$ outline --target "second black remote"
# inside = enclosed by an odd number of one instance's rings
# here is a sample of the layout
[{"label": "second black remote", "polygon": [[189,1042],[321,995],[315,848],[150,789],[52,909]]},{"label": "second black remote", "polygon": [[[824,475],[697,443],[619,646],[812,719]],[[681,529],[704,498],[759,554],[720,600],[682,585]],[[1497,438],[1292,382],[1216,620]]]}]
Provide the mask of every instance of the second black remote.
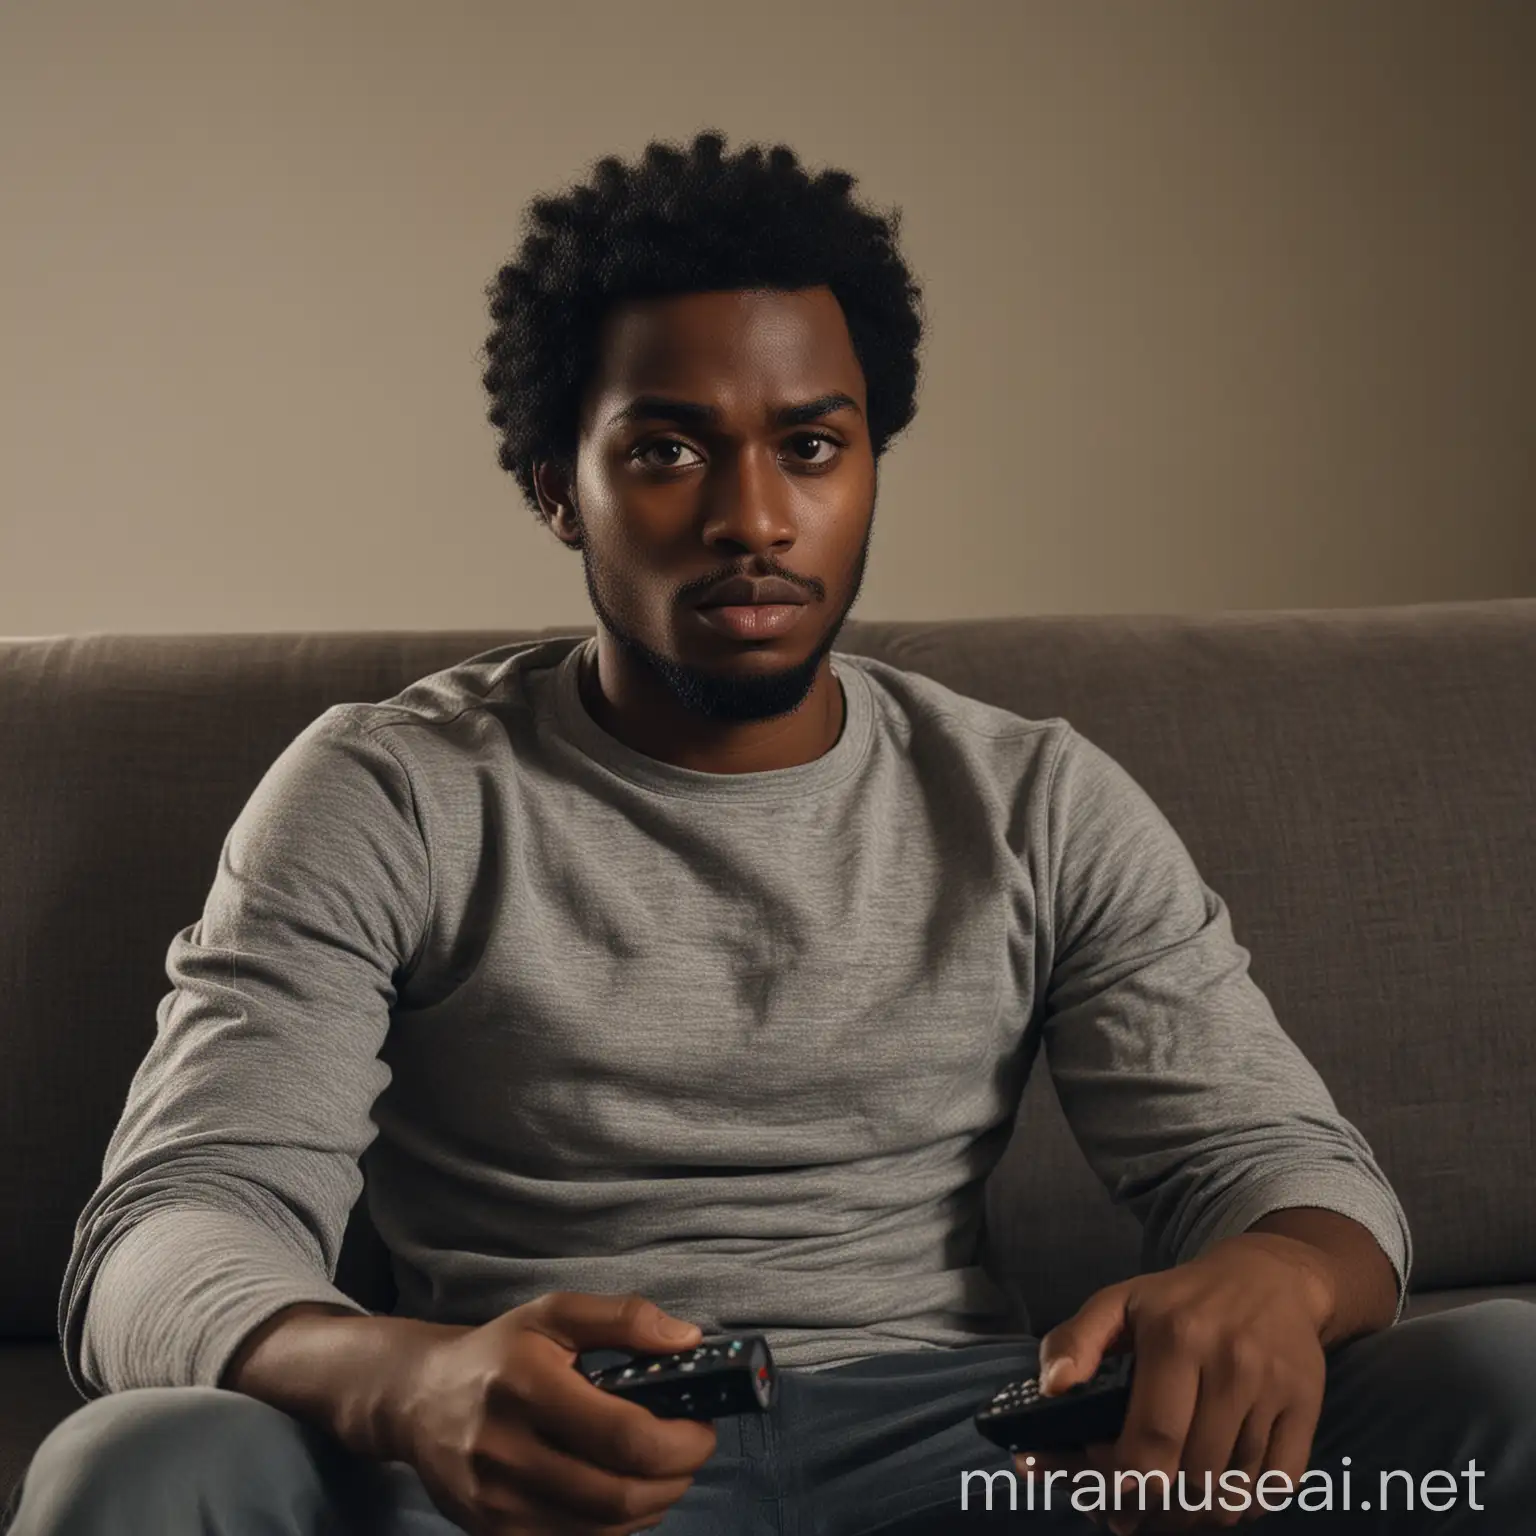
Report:
[{"label": "second black remote", "polygon": [[1121,1430],[1130,1395],[1133,1369],[1133,1355],[1107,1356],[1090,1379],[1049,1397],[1041,1392],[1038,1378],[1030,1378],[1006,1386],[974,1416],[977,1430],[988,1439],[1012,1453],[1073,1449],[1089,1444],[1116,1440]]}]

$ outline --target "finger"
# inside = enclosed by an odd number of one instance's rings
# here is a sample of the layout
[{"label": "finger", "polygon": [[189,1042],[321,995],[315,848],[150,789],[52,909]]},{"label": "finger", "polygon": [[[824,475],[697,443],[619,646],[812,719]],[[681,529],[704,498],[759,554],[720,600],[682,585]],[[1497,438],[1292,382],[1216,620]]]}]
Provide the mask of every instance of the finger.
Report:
[{"label": "finger", "polygon": [[[1252,1504],[1254,1486],[1268,1453],[1273,1428],[1279,1412],[1278,1404],[1260,1401],[1250,1409],[1231,1449],[1226,1470],[1235,1475],[1225,1488],[1218,1479],[1215,1498],[1212,1503],[1212,1518],[1220,1528],[1230,1528],[1253,1518],[1262,1511]],[[1249,1502],[1246,1508],[1226,1506],[1242,1506],[1245,1494]],[[1224,1495],[1228,1504],[1221,1503]]]},{"label": "finger", "polygon": [[482,1485],[545,1504],[568,1520],[577,1519],[583,1526],[625,1524],[660,1515],[685,1494],[693,1481],[691,1476],[660,1478],[624,1477],[567,1452],[523,1427],[503,1437],[492,1436],[476,1462]]},{"label": "finger", "polygon": [[559,1348],[551,1346],[548,1359],[531,1358],[518,1383],[492,1383],[493,1403],[505,1402],[518,1417],[525,1418],[546,1441],[578,1458],[621,1475],[650,1478],[670,1478],[693,1474],[713,1455],[718,1440],[712,1423],[658,1417],[641,1406],[598,1388],[568,1364]]},{"label": "finger", "polygon": [[[1102,1529],[1114,1532],[1132,1532],[1144,1529],[1136,1484],[1130,1484],[1122,1497],[1121,1508],[1116,1510],[1114,1489],[1121,1467],[1115,1442],[1095,1442],[1081,1448],[1078,1454],[1083,1468],[1095,1472],[1102,1480],[1105,1503],[1103,1510],[1090,1512]],[[1148,1506],[1149,1510],[1158,1510],[1161,1506],[1155,1488]]]},{"label": "finger", "polygon": [[1268,1443],[1267,1427],[1277,1410],[1272,1409],[1254,1424],[1254,1381],[1229,1361],[1201,1371],[1198,1398],[1180,1461],[1180,1470],[1185,1480],[1187,1501],[1198,1505],[1205,1501],[1208,1479],[1210,1491],[1209,1510],[1187,1511],[1181,1508],[1165,1523],[1168,1531],[1185,1531],[1215,1516],[1226,1517],[1218,1501],[1220,1475],[1232,1467],[1235,1450],[1244,1434],[1264,1433],[1256,1451],[1260,1462]]},{"label": "finger", "polygon": [[645,1352],[667,1352],[694,1347],[703,1336],[697,1324],[670,1316],[648,1298],[632,1293],[607,1295],[576,1292],[551,1292],[517,1310],[524,1325],[545,1335],[573,1354],[589,1349],[614,1348]]},{"label": "finger", "polygon": [[[1104,1508],[1083,1511],[1100,1529],[1110,1531],[1117,1519],[1127,1531],[1135,1529],[1137,1502],[1133,1493],[1127,1496],[1122,1511],[1115,1511],[1113,1490],[1118,1469],[1114,1444],[1110,1442],[1096,1442],[1080,1447],[1071,1454],[1072,1472],[1089,1471],[1098,1474],[1104,1491]],[[1056,1491],[1051,1508],[1061,1508],[1067,1504],[1073,1486],[1089,1486],[1068,1484]]]},{"label": "finger", "polygon": [[[1176,1478],[1199,1399],[1200,1373],[1195,1354],[1155,1335],[1144,1341],[1139,1338],[1137,1362],[1123,1428],[1113,1447],[1114,1467],[1143,1475],[1125,1481],[1122,1508],[1134,1518],[1173,1507],[1177,1486]],[[1110,1477],[1110,1507],[1114,1508],[1117,1478]]]},{"label": "finger", "polygon": [[[1024,1485],[1021,1491],[1027,1508],[1054,1509],[1069,1507],[1074,1485],[1073,1479],[1078,1472],[1091,1469],[1093,1464],[1084,1448],[1062,1448],[1050,1451],[1030,1451],[1015,1455],[1016,1470]],[[1086,1516],[1102,1527],[1104,1518],[1096,1512],[1087,1510]],[[1028,1500],[1028,1478],[1033,1475],[1033,1502]]]},{"label": "finger", "polygon": [[[1259,1466],[1248,1486],[1251,1493],[1259,1475],[1271,1469],[1284,1473],[1289,1480],[1289,1487],[1293,1492],[1298,1489],[1306,1472],[1321,1406],[1306,1405],[1283,1409],[1274,1420],[1268,1435],[1268,1447]],[[1246,1514],[1246,1519],[1253,1519],[1266,1512],[1256,1499]],[[1284,1488],[1270,1491],[1271,1500],[1278,1503],[1284,1496]]]},{"label": "finger", "polygon": [[1039,1353],[1039,1373],[1042,1393],[1053,1395],[1090,1378],[1098,1368],[1105,1353],[1123,1341],[1126,1322],[1126,1302],[1130,1287],[1123,1283],[1102,1289],[1091,1296],[1075,1314],[1050,1331],[1041,1339]]}]

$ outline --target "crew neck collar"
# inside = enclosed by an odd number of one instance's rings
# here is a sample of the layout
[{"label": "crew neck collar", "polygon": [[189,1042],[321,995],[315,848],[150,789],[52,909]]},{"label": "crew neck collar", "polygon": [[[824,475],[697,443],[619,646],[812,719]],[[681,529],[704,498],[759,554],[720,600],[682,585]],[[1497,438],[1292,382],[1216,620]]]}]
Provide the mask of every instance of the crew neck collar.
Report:
[{"label": "crew neck collar", "polygon": [[603,729],[591,716],[579,692],[579,670],[584,656],[596,657],[596,636],[577,642],[555,666],[554,709],[562,735],[585,755],[623,779],[657,793],[698,799],[760,802],[800,797],[832,787],[854,772],[866,756],[872,735],[873,708],[869,683],[862,670],[836,651],[831,654],[832,675],[842,687],[846,713],[839,737],[828,751],[808,762],[784,768],[741,773],[715,773],[669,764],[633,749]]}]

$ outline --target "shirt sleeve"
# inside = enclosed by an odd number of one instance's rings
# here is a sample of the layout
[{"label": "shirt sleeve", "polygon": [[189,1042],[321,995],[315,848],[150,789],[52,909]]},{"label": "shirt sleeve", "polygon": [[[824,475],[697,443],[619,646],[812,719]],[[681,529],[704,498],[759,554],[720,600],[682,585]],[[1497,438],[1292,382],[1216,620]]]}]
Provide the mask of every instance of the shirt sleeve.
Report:
[{"label": "shirt sleeve", "polygon": [[1411,1239],[1403,1209],[1360,1132],[1342,1117],[1321,1078],[1282,1027],[1248,970],[1251,953],[1235,940],[1227,906],[1201,879],[1180,837],[1138,783],[1107,754],[1067,726],[1054,761],[1047,809],[1052,911],[1052,969],[1042,1013],[1044,1049],[1066,1118],[1086,1158],[1115,1201],[1131,1210],[1144,1227],[1143,1265],[1150,1269],[1183,1263],[1277,1209],[1318,1206],[1352,1218],[1371,1232],[1396,1270],[1400,1317],[1411,1264]]},{"label": "shirt sleeve", "polygon": [[379,1057],[400,977],[418,952],[430,906],[429,866],[408,772],[356,705],[337,705],[306,728],[267,770],[226,837],[202,917],[171,940],[165,968],[173,990],[158,1005],[156,1035],[130,1086],[126,1104],[104,1155],[101,1181],[77,1222],[59,1304],[59,1331],[71,1380],[85,1398],[146,1385],[215,1385],[242,1339],[268,1317],[294,1302],[324,1302],[368,1314],[332,1284],[348,1216],[363,1186],[359,1158],[377,1132],[370,1109],[391,1075]]}]

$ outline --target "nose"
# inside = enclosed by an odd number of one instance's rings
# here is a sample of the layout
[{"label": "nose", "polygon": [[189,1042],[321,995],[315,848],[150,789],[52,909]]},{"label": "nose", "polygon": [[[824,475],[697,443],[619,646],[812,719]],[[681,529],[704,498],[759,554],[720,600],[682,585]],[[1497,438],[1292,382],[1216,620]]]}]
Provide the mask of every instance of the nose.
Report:
[{"label": "nose", "polygon": [[786,550],[794,544],[796,531],[791,492],[779,467],[772,446],[747,445],[717,458],[709,476],[704,497],[704,539],[710,547],[731,555]]}]

